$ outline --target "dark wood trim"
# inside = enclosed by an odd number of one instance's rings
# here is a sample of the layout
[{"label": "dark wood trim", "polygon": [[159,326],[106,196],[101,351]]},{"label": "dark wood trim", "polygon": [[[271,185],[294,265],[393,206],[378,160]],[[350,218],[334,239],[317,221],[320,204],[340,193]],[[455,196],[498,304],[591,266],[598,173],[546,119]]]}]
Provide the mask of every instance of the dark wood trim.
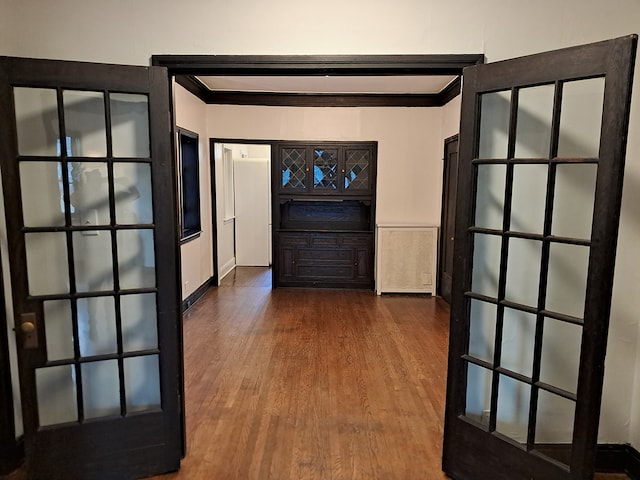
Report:
[{"label": "dark wood trim", "polygon": [[24,451],[22,441],[16,440],[12,383],[8,339],[8,327],[4,289],[3,269],[0,262],[0,475],[4,475],[15,469],[24,460]]},{"label": "dark wood trim", "polygon": [[448,179],[447,175],[449,167],[447,155],[449,150],[449,146],[451,143],[459,141],[459,134],[456,134],[449,137],[444,140],[443,157],[443,175],[442,184],[441,207],[441,219],[438,237],[439,245],[438,244],[437,290],[436,294],[442,297],[442,287],[443,283],[442,279],[444,272],[444,264],[445,260],[444,255],[444,247],[446,239],[445,225],[446,221],[447,194],[448,192],[447,183]]},{"label": "dark wood trim", "polygon": [[602,473],[624,473],[633,480],[640,480],[640,452],[632,446],[628,444],[598,444],[596,452],[596,471]]},{"label": "dark wood trim", "polygon": [[461,93],[462,81],[462,77],[458,76],[443,89],[438,93],[438,96],[442,107],[448,103],[455,98]]},{"label": "dark wood trim", "polygon": [[[178,197],[177,168],[177,126],[175,121],[175,117],[174,101],[168,101],[168,107],[170,122],[170,145],[174,184],[174,192],[176,207],[174,214],[174,220],[176,227],[177,252],[176,250],[177,268],[175,273],[177,286],[182,286],[181,263],[182,265],[181,252],[181,246],[179,237],[180,225],[180,217],[177,208]],[[183,317],[179,315],[177,334],[176,339],[180,365],[179,366],[179,380],[180,398],[179,403],[180,409],[181,431],[181,457],[185,458],[187,450],[186,425],[184,367],[184,358]],[[166,78],[170,99],[174,99],[173,82],[170,76]],[[181,289],[178,287],[176,294],[180,303],[181,295]]]},{"label": "dark wood trim", "polygon": [[443,54],[439,55],[152,55],[152,65],[166,67],[171,75],[253,75],[274,76],[331,75],[460,75],[464,67],[484,63],[484,54]]},{"label": "dark wood trim", "polygon": [[212,276],[207,280],[182,302],[182,313],[184,313],[204,295],[210,287],[217,285],[214,282],[214,277]]},{"label": "dark wood trim", "polygon": [[175,78],[176,83],[180,85],[188,91],[203,101],[203,102],[208,103],[207,100],[208,95],[211,91],[201,82],[193,75],[176,75]]},{"label": "dark wood trim", "polygon": [[459,94],[461,82],[459,77],[438,93],[430,94],[347,94],[256,92],[230,91],[211,91],[193,76],[185,75],[177,75],[176,82],[207,104],[234,105],[287,106],[300,107],[439,107],[443,106]]},{"label": "dark wood trim", "polygon": [[213,92],[194,77],[198,75],[231,75],[282,76],[325,75],[346,76],[451,75],[462,75],[463,68],[484,63],[484,54],[446,55],[363,55],[327,56],[311,55],[289,56],[270,56],[152,55],[152,64],[167,67],[170,76],[176,76],[176,82],[208,104],[264,105],[271,106],[301,106],[350,107],[359,106],[436,107],[445,105],[460,93],[460,78],[454,81],[437,94],[305,94],[262,92]]}]

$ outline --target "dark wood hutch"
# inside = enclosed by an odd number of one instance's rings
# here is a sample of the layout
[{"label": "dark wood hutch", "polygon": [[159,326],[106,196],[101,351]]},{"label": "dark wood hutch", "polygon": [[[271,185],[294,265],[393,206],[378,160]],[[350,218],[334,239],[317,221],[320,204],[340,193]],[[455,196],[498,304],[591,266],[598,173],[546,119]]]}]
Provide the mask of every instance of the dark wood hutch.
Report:
[{"label": "dark wood hutch", "polygon": [[374,243],[377,142],[278,142],[273,146],[272,155],[274,252],[273,287],[309,287],[374,289]]}]

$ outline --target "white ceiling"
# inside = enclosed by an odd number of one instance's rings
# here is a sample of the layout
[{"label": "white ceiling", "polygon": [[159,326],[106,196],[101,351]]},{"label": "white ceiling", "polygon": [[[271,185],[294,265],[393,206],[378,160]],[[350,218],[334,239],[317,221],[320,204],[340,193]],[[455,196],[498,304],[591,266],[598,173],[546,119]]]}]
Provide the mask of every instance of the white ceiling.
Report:
[{"label": "white ceiling", "polygon": [[433,75],[413,76],[403,76],[395,75],[393,76],[197,76],[199,80],[211,90],[223,91],[290,93],[348,94],[364,93],[377,94],[427,94],[438,93],[457,77],[455,76],[437,76]]}]

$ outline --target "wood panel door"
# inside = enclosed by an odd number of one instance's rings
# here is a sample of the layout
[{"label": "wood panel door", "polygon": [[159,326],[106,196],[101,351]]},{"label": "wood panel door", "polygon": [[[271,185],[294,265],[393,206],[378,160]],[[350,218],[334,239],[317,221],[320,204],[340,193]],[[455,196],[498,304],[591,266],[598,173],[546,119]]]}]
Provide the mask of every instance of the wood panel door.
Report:
[{"label": "wood panel door", "polygon": [[451,303],[452,278],[454,259],[455,218],[456,210],[457,183],[458,173],[458,135],[445,139],[443,174],[443,187],[442,210],[440,236],[440,256],[439,285],[440,295],[449,303]]},{"label": "wood panel door", "polygon": [[464,73],[447,400],[443,468],[455,480],[586,480],[593,476],[622,186],[632,78],[638,36],[628,37],[469,68]]},{"label": "wood panel door", "polygon": [[12,58],[0,58],[0,110],[2,117],[0,155],[10,257],[11,281],[18,347],[26,462],[30,479],[130,479],[179,469],[182,448],[181,375],[177,241],[174,170],[170,142],[168,79],[165,69]]}]

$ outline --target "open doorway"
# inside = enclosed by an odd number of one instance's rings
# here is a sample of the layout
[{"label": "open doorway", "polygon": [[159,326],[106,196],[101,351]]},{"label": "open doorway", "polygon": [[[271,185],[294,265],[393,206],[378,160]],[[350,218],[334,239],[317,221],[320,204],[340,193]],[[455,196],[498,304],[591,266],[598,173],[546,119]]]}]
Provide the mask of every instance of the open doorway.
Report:
[{"label": "open doorway", "polygon": [[271,228],[271,144],[265,143],[211,139],[211,182],[212,196],[216,205],[212,210],[212,223],[214,227],[213,252],[217,278],[221,280],[238,266],[247,267],[270,267],[272,263]]}]

